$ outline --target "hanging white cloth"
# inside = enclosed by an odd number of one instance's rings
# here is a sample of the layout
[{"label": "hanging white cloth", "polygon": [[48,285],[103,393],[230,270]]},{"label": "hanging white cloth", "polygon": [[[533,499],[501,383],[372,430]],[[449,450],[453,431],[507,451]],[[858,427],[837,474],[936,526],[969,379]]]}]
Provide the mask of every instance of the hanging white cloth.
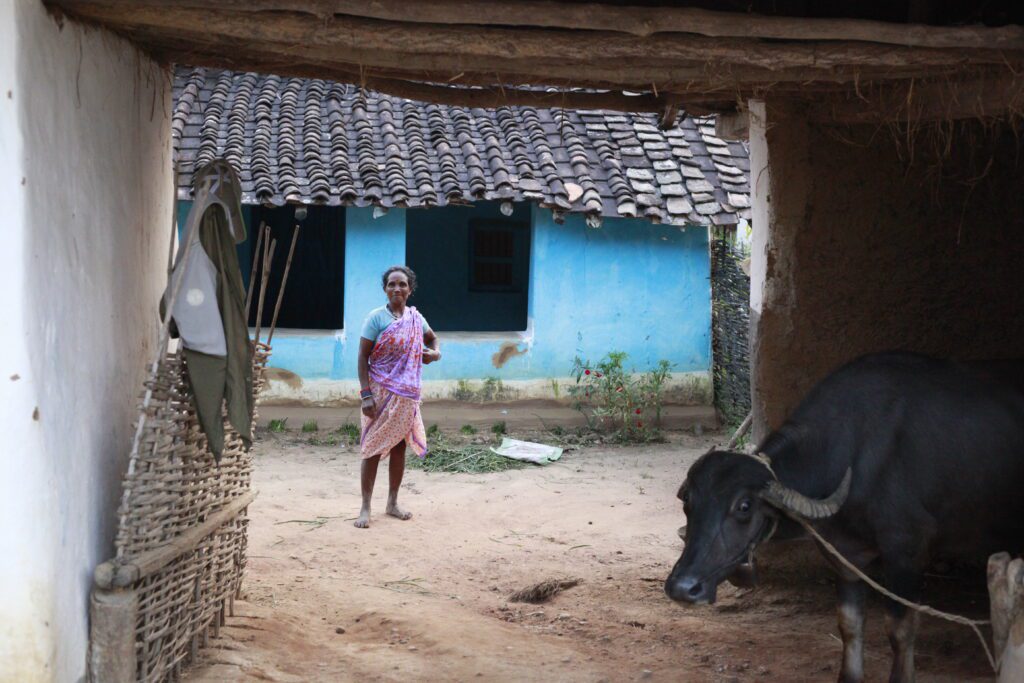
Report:
[{"label": "hanging white cloth", "polygon": [[[235,170],[225,160],[217,160],[201,168],[195,175],[194,200],[186,220],[185,236],[172,272],[171,283],[182,277],[182,285],[172,311],[177,330],[186,348],[210,355],[225,356],[227,352],[224,330],[217,299],[217,270],[202,247],[198,228],[203,216],[209,207],[216,205],[222,208],[235,244],[246,239],[244,222],[238,210],[241,187]],[[184,263],[182,258],[187,252],[188,260]],[[193,245],[186,251],[186,246],[190,241]],[[167,291],[173,291],[170,284]]]}]

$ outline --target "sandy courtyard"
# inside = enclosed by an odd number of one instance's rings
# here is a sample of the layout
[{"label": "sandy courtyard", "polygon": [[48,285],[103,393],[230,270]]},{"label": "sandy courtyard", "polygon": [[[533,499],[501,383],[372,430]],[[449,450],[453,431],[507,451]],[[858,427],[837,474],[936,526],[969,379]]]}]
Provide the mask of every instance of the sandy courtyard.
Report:
[{"label": "sandy courtyard", "polygon": [[[820,566],[780,566],[778,559],[764,564],[762,586],[750,592],[723,585],[716,606],[683,608],[668,601],[661,585],[682,547],[675,530],[684,521],[675,492],[689,464],[722,435],[673,434],[668,444],[629,448],[598,446],[568,451],[558,464],[486,475],[407,472],[401,501],[415,516],[406,523],[383,515],[387,472],[378,475],[372,528],[363,531],[352,526],[358,507],[358,452],[351,446],[313,446],[294,432],[286,435],[262,433],[255,450],[257,499],[251,509],[250,556],[242,601],[187,677],[190,681],[746,681],[834,681],[840,652],[831,582]],[[916,655],[920,681],[985,679],[987,665],[970,631],[925,619]],[[880,605],[874,602],[868,615],[867,680],[885,680],[890,662]],[[509,594],[542,579],[567,576],[584,580],[544,605],[508,603]],[[961,600],[961,608],[986,599],[980,590]]]}]

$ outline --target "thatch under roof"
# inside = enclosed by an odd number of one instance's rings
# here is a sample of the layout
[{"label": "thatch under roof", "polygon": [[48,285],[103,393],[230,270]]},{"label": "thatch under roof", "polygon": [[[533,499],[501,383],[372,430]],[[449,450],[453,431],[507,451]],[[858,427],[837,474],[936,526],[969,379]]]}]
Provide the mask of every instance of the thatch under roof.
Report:
[{"label": "thatch under roof", "polygon": [[[512,0],[490,3],[467,0],[212,0],[46,0],[52,8],[122,34],[161,59],[174,62],[356,83],[398,96],[466,106],[487,107],[515,104],[673,113],[679,105],[694,113],[733,110],[750,97],[804,98],[819,108],[823,118],[932,118],[999,115],[1020,109],[1024,60],[1024,9],[997,10],[962,1],[805,3],[758,0],[742,3],[746,11],[716,11],[673,3],[637,2],[602,5],[561,0]],[[558,93],[544,93],[521,85],[558,87]],[[622,91],[644,93],[633,98]],[[578,92],[579,87],[603,92]]]}]

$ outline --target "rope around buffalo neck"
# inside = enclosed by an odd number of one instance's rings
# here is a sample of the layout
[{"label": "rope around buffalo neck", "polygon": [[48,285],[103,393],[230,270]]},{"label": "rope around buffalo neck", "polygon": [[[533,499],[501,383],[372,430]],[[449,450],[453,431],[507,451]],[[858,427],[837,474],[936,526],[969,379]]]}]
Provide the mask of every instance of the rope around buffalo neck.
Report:
[{"label": "rope around buffalo neck", "polygon": [[[999,667],[987,642],[978,626],[991,624],[989,620],[973,620],[962,616],[941,611],[927,605],[912,602],[890,591],[874,580],[848,560],[805,519],[787,510],[781,511],[799,524],[831,555],[866,584],[884,596],[906,607],[925,614],[969,627],[975,632],[994,672],[998,673]],[[766,467],[775,480],[780,481],[771,466],[771,459],[764,453],[748,453],[747,455]]]}]

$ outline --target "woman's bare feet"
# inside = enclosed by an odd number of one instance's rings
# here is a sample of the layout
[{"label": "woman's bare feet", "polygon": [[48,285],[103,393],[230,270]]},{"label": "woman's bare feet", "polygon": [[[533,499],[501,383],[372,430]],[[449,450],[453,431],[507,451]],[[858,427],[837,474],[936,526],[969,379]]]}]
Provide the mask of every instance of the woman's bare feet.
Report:
[{"label": "woman's bare feet", "polygon": [[[412,518],[412,513],[399,508],[396,503],[389,503],[386,508],[386,514],[397,518],[401,520],[408,520]],[[358,527],[358,520],[356,524]]]},{"label": "woman's bare feet", "polygon": [[354,523],[354,526],[358,528],[369,528],[370,510],[364,507],[360,512],[359,516]]}]

